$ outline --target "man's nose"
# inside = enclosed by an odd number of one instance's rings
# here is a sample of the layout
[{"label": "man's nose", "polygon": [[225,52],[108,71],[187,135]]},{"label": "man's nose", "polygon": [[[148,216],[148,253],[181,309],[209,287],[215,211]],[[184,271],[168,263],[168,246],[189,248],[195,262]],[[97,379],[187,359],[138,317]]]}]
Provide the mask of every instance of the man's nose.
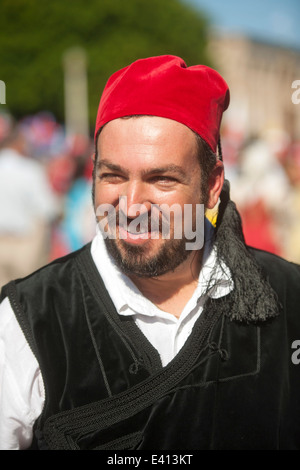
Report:
[{"label": "man's nose", "polygon": [[120,199],[120,209],[130,218],[134,218],[149,211],[151,206],[148,195],[146,190],[145,183],[136,181],[132,181],[127,184],[125,190]]}]

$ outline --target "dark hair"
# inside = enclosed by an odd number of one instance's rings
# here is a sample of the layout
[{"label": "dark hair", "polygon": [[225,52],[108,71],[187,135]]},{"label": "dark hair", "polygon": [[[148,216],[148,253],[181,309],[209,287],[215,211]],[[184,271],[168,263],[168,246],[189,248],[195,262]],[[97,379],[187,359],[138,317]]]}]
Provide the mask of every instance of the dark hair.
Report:
[{"label": "dark hair", "polygon": [[204,200],[204,204],[207,205],[208,193],[208,185],[209,177],[212,171],[215,166],[217,161],[217,157],[205,140],[198,134],[194,131],[196,138],[198,149],[198,160],[201,170],[201,193]]}]

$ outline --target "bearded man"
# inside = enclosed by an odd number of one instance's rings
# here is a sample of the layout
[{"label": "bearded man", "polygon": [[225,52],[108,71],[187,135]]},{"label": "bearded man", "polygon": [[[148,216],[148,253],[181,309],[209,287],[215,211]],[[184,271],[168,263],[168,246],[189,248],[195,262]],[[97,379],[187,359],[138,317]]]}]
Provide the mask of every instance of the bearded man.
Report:
[{"label": "bearded man", "polygon": [[[128,449],[182,450],[213,449],[300,449],[300,374],[292,355],[299,339],[300,267],[268,253],[247,247],[244,242],[240,217],[229,195],[229,184],[225,181],[220,141],[221,118],[229,103],[228,85],[216,71],[201,65],[188,67],[180,57],[160,56],[139,60],[112,75],[108,81],[101,98],[96,122],[93,185],[93,200],[99,228],[93,241],[80,250],[54,262],[27,277],[8,284],[3,290],[1,308],[1,407],[0,440],[2,448],[123,450]],[[216,228],[204,216],[204,211],[220,203]]]}]

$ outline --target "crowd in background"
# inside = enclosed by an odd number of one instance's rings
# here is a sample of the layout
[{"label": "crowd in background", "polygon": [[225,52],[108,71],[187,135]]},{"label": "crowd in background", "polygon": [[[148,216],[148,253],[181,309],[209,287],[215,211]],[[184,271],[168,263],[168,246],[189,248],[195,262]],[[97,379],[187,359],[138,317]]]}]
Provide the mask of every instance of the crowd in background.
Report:
[{"label": "crowd in background", "polygon": [[9,115],[5,114],[0,115],[0,287],[13,278],[21,277],[27,274],[58,257],[63,256],[79,248],[92,239],[95,233],[95,219],[92,206],[91,190],[92,184],[92,155],[94,150],[92,139],[78,135],[66,136],[64,127],[58,123],[50,113],[43,112],[36,115],[27,117],[17,122]]},{"label": "crowd in background", "polygon": [[300,142],[295,142],[284,132],[278,129],[270,129],[262,132],[260,136],[247,137],[225,127],[223,135],[225,174],[231,185],[231,198],[236,204],[242,218],[244,235],[248,245],[269,251],[296,263],[300,263]]},{"label": "crowd in background", "polygon": [[[42,112],[36,115],[27,117],[17,122],[8,114],[0,114],[0,287],[11,279],[26,275],[44,264],[79,248],[94,237],[96,227],[91,195],[92,181],[92,154],[94,150],[93,139],[77,135],[66,135],[64,127],[49,112]],[[300,264],[300,143],[291,142],[288,136],[270,132],[258,137],[247,138],[224,125],[222,143],[226,177],[231,183],[231,198],[235,201],[242,217],[246,242],[255,247],[267,250]]]}]

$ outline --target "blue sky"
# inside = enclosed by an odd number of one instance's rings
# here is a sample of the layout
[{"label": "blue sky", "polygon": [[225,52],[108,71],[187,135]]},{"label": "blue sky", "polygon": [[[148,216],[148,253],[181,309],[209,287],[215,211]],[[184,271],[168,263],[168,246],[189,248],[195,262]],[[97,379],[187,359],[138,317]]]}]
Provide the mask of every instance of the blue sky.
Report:
[{"label": "blue sky", "polygon": [[294,47],[300,50],[300,0],[183,0],[193,5],[206,12],[210,18],[212,23],[216,29],[247,34],[258,39],[270,41],[282,46]]}]

